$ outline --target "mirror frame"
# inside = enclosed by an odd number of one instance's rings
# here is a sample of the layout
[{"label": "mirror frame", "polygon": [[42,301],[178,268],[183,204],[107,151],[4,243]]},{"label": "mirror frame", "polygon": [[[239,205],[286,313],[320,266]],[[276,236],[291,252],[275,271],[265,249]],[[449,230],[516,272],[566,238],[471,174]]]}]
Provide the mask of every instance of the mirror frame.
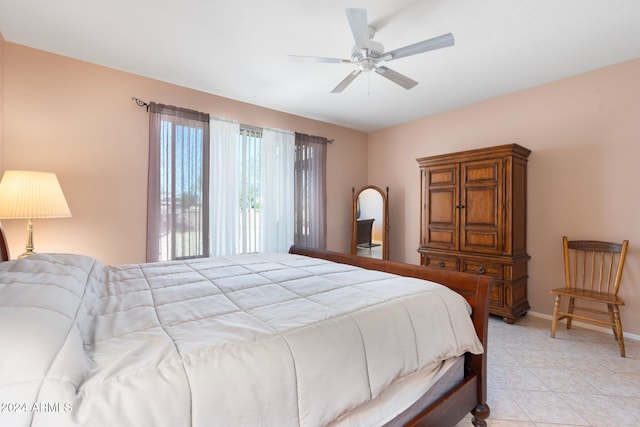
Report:
[{"label": "mirror frame", "polygon": [[361,188],[356,192],[355,188],[352,186],[352,200],[353,204],[352,213],[352,222],[351,227],[352,231],[351,242],[351,254],[357,255],[357,242],[358,198],[363,191],[371,189],[379,193],[382,200],[382,259],[387,260],[389,259],[389,240],[388,236],[389,232],[388,199],[389,191],[389,187],[386,187],[386,194],[379,187],[372,185],[368,185]]}]

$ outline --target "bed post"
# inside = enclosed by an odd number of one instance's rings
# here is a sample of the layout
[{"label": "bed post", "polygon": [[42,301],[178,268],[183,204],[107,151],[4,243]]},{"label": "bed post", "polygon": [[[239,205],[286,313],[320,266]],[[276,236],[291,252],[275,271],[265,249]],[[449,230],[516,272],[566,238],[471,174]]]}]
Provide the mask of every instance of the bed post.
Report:
[{"label": "bed post", "polygon": [[9,251],[7,242],[5,234],[0,223],[0,262],[7,261],[10,259]]}]

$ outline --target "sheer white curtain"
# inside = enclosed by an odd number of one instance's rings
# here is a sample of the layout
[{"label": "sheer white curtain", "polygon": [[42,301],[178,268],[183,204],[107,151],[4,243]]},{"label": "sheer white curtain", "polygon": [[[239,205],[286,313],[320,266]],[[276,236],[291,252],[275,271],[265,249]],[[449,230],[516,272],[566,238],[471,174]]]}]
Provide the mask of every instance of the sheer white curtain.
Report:
[{"label": "sheer white curtain", "polygon": [[210,244],[210,256],[220,256],[238,253],[238,236],[239,232],[238,215],[240,201],[239,182],[239,155],[238,142],[240,130],[240,123],[211,117],[210,126],[210,135],[211,139],[210,152]]},{"label": "sheer white curtain", "polygon": [[267,252],[287,252],[294,241],[294,217],[295,213],[294,202],[294,186],[295,134],[291,132],[264,128],[262,135],[260,193],[261,197],[260,216],[260,251]]}]

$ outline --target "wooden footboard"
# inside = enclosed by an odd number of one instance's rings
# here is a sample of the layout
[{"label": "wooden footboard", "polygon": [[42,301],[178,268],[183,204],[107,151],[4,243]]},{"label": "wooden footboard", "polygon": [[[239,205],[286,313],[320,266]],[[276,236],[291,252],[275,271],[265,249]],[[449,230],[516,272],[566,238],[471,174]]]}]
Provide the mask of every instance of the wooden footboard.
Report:
[{"label": "wooden footboard", "polygon": [[294,245],[290,249],[289,253],[302,255],[389,273],[432,281],[446,286],[462,295],[472,307],[473,311],[471,316],[477,334],[483,345],[485,352],[481,355],[465,354],[465,379],[434,403],[426,408],[407,425],[412,426],[454,426],[470,411],[473,415],[472,423],[476,426],[485,426],[490,410],[486,402],[487,395],[486,380],[486,364],[489,294],[493,279],[487,276],[476,275],[452,271],[431,269],[426,267],[376,259],[334,252],[317,250]]}]

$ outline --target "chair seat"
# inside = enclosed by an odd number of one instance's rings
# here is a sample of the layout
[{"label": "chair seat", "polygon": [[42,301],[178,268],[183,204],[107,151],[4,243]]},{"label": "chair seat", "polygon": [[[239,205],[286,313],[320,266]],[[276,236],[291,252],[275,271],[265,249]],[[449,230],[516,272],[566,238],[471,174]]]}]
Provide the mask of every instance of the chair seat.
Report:
[{"label": "chair seat", "polygon": [[559,295],[570,297],[600,302],[608,304],[625,305],[624,301],[616,295],[595,291],[587,290],[579,288],[568,288],[557,288],[550,291],[553,294],[561,294]]}]

